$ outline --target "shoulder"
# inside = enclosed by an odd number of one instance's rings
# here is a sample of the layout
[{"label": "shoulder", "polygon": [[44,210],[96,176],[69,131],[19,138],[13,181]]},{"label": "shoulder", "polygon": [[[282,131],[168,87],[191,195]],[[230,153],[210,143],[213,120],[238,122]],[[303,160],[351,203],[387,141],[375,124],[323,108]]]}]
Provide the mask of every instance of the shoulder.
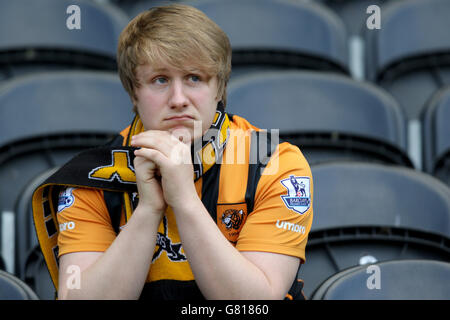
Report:
[{"label": "shoulder", "polygon": [[237,115],[231,115],[230,118],[230,129],[233,130],[251,130],[260,131],[261,129],[251,124],[249,121],[242,117]]},{"label": "shoulder", "polygon": [[307,183],[312,192],[312,175],[310,167],[306,159],[298,147],[284,141],[283,143],[279,144],[265,166],[261,170],[261,177],[258,185],[257,192],[258,193],[269,190],[278,189],[278,192],[285,190],[286,186],[296,182],[301,183]]},{"label": "shoulder", "polygon": [[281,142],[277,147],[277,148],[272,156],[271,161],[280,161],[280,165],[282,170],[296,169],[300,169],[304,171],[310,172],[310,167],[308,162],[298,146],[290,144],[289,142]]},{"label": "shoulder", "polygon": [[78,187],[68,187],[61,190],[59,194],[58,207],[57,211],[58,215],[63,215],[67,213],[90,212],[104,213],[106,208],[104,199],[103,190],[99,189]]},{"label": "shoulder", "polygon": [[[242,139],[246,139],[245,144],[245,148],[250,154],[248,161],[252,164],[258,164],[261,170],[262,175],[268,176],[266,180],[281,178],[293,170],[298,174],[311,177],[311,171],[307,160],[301,151],[299,147],[288,142],[281,141],[278,130],[263,130],[253,125],[247,120],[237,115],[233,115],[230,119],[231,136],[236,136]],[[236,151],[244,150],[244,146],[239,150],[239,143]],[[230,145],[235,145],[233,138]],[[247,140],[246,137],[252,137]]]}]

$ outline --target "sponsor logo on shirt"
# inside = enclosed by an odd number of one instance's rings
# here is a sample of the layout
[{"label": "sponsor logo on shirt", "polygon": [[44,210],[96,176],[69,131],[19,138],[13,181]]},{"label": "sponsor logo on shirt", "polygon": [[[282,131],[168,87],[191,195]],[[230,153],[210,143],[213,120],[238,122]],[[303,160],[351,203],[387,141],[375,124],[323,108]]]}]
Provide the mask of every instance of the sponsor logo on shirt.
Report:
[{"label": "sponsor logo on shirt", "polygon": [[59,231],[62,232],[68,230],[73,230],[75,227],[75,223],[72,221],[68,222],[67,222],[59,224]]},{"label": "sponsor logo on shirt", "polygon": [[310,185],[310,177],[299,177],[292,175],[286,179],[281,180],[280,183],[287,189],[288,195],[282,195],[281,197],[286,207],[300,214],[305,213],[309,208],[311,204]]},{"label": "sponsor logo on shirt", "polygon": [[305,227],[297,224],[286,222],[288,221],[283,221],[277,220],[276,225],[277,228],[286,230],[299,233],[301,234],[305,234]]},{"label": "sponsor logo on shirt", "polygon": [[66,188],[66,189],[60,192],[58,202],[58,209],[57,211],[58,213],[67,208],[73,205],[75,199],[73,195],[73,190],[76,188]]}]

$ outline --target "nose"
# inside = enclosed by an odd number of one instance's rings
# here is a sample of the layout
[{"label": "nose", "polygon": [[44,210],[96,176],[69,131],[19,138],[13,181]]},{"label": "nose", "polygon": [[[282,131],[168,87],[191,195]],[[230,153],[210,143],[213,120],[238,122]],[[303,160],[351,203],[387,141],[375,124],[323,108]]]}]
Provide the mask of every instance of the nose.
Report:
[{"label": "nose", "polygon": [[171,91],[170,89],[169,104],[170,108],[175,109],[187,107],[189,101],[186,95],[185,90],[185,89],[181,80],[176,80],[172,82]]}]

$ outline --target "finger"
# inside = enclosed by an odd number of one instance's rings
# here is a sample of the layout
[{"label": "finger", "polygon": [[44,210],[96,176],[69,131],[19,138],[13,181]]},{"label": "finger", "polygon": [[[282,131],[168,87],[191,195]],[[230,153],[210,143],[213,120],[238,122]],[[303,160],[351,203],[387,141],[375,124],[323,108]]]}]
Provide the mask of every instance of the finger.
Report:
[{"label": "finger", "polygon": [[185,144],[190,144],[192,139],[190,132],[187,128],[176,128],[172,132],[157,130],[150,130],[140,133],[131,137],[131,145],[136,145],[144,143],[151,143],[155,144],[160,143],[166,143],[171,142],[175,144],[179,142],[183,142]]},{"label": "finger", "polygon": [[155,162],[158,167],[164,167],[171,164],[175,165],[186,164],[190,164],[191,162],[190,148],[188,148],[182,143],[178,143],[169,150],[167,155],[160,151],[155,149],[147,148],[142,148],[135,151],[135,155],[139,155],[146,158],[151,161]]},{"label": "finger", "polygon": [[178,139],[171,135],[167,132],[163,131],[150,130],[139,134],[132,137],[131,141],[131,145],[135,147],[139,147],[143,148],[154,149],[159,151],[168,157],[171,151],[176,145],[180,143],[179,139]]},{"label": "finger", "polygon": [[135,156],[144,158],[152,162],[157,166],[155,167],[160,167],[166,163],[168,162],[168,158],[162,153],[159,150],[147,148],[142,148],[134,151]]}]

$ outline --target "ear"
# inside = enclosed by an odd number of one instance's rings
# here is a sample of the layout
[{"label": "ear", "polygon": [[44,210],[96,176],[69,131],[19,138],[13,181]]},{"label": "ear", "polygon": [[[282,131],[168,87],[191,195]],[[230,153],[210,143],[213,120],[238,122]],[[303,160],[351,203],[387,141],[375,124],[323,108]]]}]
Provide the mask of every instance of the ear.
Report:
[{"label": "ear", "polygon": [[133,96],[135,95],[130,95],[130,99],[133,105],[133,112],[137,114],[138,113],[137,104],[137,97]]}]

